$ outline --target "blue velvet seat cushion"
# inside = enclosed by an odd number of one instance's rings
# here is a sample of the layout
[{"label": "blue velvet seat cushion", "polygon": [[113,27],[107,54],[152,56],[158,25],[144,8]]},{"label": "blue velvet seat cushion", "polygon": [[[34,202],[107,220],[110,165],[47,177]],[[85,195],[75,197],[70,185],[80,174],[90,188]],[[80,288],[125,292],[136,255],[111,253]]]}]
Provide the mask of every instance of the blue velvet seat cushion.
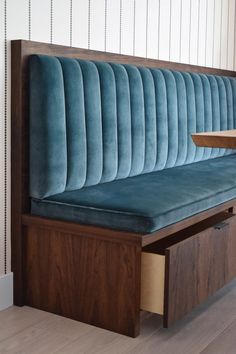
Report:
[{"label": "blue velvet seat cushion", "polygon": [[68,220],[80,223],[98,225],[109,228],[144,233],[150,233],[227,201],[236,197],[236,154],[191,164],[128,178],[72,191],[64,192],[41,200],[33,198],[31,204],[32,214],[63,220]]}]

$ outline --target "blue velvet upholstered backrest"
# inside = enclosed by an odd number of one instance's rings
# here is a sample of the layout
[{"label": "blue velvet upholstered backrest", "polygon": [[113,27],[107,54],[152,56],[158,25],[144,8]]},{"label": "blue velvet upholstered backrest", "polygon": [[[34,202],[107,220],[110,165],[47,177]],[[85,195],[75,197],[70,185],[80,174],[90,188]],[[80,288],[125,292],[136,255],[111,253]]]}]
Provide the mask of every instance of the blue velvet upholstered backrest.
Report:
[{"label": "blue velvet upholstered backrest", "polygon": [[71,190],[141,174],[221,156],[232,152],[222,149],[196,148],[191,139],[191,133],[205,131],[233,129],[236,125],[236,80],[232,78],[131,66],[126,65],[35,55],[30,58],[30,182],[31,196],[39,198]]}]

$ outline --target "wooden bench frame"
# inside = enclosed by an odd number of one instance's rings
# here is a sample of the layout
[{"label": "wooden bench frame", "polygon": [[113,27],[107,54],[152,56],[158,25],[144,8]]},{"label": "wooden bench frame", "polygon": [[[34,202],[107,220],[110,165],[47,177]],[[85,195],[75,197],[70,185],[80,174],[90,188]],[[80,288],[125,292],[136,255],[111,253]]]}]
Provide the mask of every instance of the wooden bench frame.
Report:
[{"label": "wooden bench frame", "polygon": [[[232,212],[236,200],[232,200],[151,234],[145,235],[122,231],[111,230],[103,228],[37,217],[30,215],[29,180],[29,172],[28,91],[28,57],[33,54],[39,54],[134,64],[148,67],[163,68],[178,70],[230,76],[236,76],[235,72],[129,56],[48,44],[21,40],[16,40],[11,43],[12,56],[11,67],[11,88],[12,92],[11,105],[12,115],[11,124],[12,128],[11,171],[12,190],[11,195],[11,233],[12,255],[12,270],[14,274],[14,303],[19,306],[28,305],[59,314],[130,336],[135,336],[139,334],[140,326],[140,297],[141,257],[142,247],[161,239],[225,210]],[[164,319],[164,323],[168,325],[168,319]]]}]

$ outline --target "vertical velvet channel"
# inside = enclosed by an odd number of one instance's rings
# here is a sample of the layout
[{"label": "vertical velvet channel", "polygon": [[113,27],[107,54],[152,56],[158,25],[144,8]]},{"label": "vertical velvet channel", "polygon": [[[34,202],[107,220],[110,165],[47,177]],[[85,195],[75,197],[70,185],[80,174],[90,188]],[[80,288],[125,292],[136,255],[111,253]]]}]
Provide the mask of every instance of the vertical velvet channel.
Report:
[{"label": "vertical velvet channel", "polygon": [[43,198],[54,194],[63,192],[66,188],[67,170],[67,162],[66,123],[64,88],[62,68],[57,58],[33,55],[30,59],[30,191],[31,195],[37,198]]},{"label": "vertical velvet channel", "polygon": [[233,78],[149,68],[111,63],[52,57],[40,55],[35,55],[30,58],[30,192],[32,197],[43,198],[51,195],[141,174],[187,164],[232,153],[231,150],[219,149],[197,148],[192,141],[190,133],[206,131],[232,129],[236,127],[236,82]]},{"label": "vertical velvet channel", "polygon": [[[66,190],[72,190],[75,188],[80,188],[85,184],[87,171],[87,148],[86,125],[85,118],[84,95],[82,72],[78,63],[76,60],[71,60],[67,58],[59,58],[62,68],[64,83],[65,104],[66,114],[66,123],[67,157],[67,175]],[[76,156],[80,155],[79,160]]]}]

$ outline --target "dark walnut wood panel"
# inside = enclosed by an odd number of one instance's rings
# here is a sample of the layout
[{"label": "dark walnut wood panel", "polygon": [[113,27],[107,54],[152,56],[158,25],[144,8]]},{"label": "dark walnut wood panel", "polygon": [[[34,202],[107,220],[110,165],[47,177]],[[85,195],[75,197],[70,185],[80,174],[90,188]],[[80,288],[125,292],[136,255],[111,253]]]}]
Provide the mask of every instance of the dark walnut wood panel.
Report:
[{"label": "dark walnut wood panel", "polygon": [[25,303],[30,306],[97,326],[134,337],[139,333],[140,287],[140,275],[141,247],[133,246],[129,244],[118,244],[97,239],[89,238],[45,228],[31,226],[26,228],[24,245],[25,251],[24,267],[25,271]]},{"label": "dark walnut wood panel", "polygon": [[33,53],[49,55],[56,56],[63,56],[73,58],[79,58],[89,60],[93,60],[108,61],[141,66],[165,68],[174,70],[195,72],[211,74],[215,75],[236,76],[234,71],[225,70],[208,67],[199,66],[174,62],[143,58],[144,57],[138,57],[113,53],[98,51],[71,47],[52,44],[41,43],[37,42],[30,41],[20,40],[21,44],[24,49],[25,55],[29,55]]},{"label": "dark walnut wood panel", "polygon": [[25,60],[20,42],[12,43],[11,68],[11,156],[11,255],[12,269],[14,276],[14,304],[21,306],[24,304],[23,289],[23,260],[22,231],[22,226],[21,219],[22,213],[29,212],[29,194],[28,157],[28,86],[27,61]]},{"label": "dark walnut wood panel", "polygon": [[191,311],[196,306],[200,304],[215,292],[233,279],[236,275],[236,215],[218,224],[201,232],[166,249],[166,265],[164,307],[164,326],[167,327]]},{"label": "dark walnut wood panel", "polygon": [[128,232],[93,226],[91,225],[86,225],[80,224],[73,222],[57,220],[35,216],[28,214],[22,216],[22,223],[23,225],[40,227],[48,229],[52,229],[63,232],[67,232],[75,235],[82,236],[86,235],[86,237],[91,237],[108,241],[116,242],[121,243],[125,242],[126,243],[136,244],[137,246],[141,246],[141,234],[139,234]]}]

